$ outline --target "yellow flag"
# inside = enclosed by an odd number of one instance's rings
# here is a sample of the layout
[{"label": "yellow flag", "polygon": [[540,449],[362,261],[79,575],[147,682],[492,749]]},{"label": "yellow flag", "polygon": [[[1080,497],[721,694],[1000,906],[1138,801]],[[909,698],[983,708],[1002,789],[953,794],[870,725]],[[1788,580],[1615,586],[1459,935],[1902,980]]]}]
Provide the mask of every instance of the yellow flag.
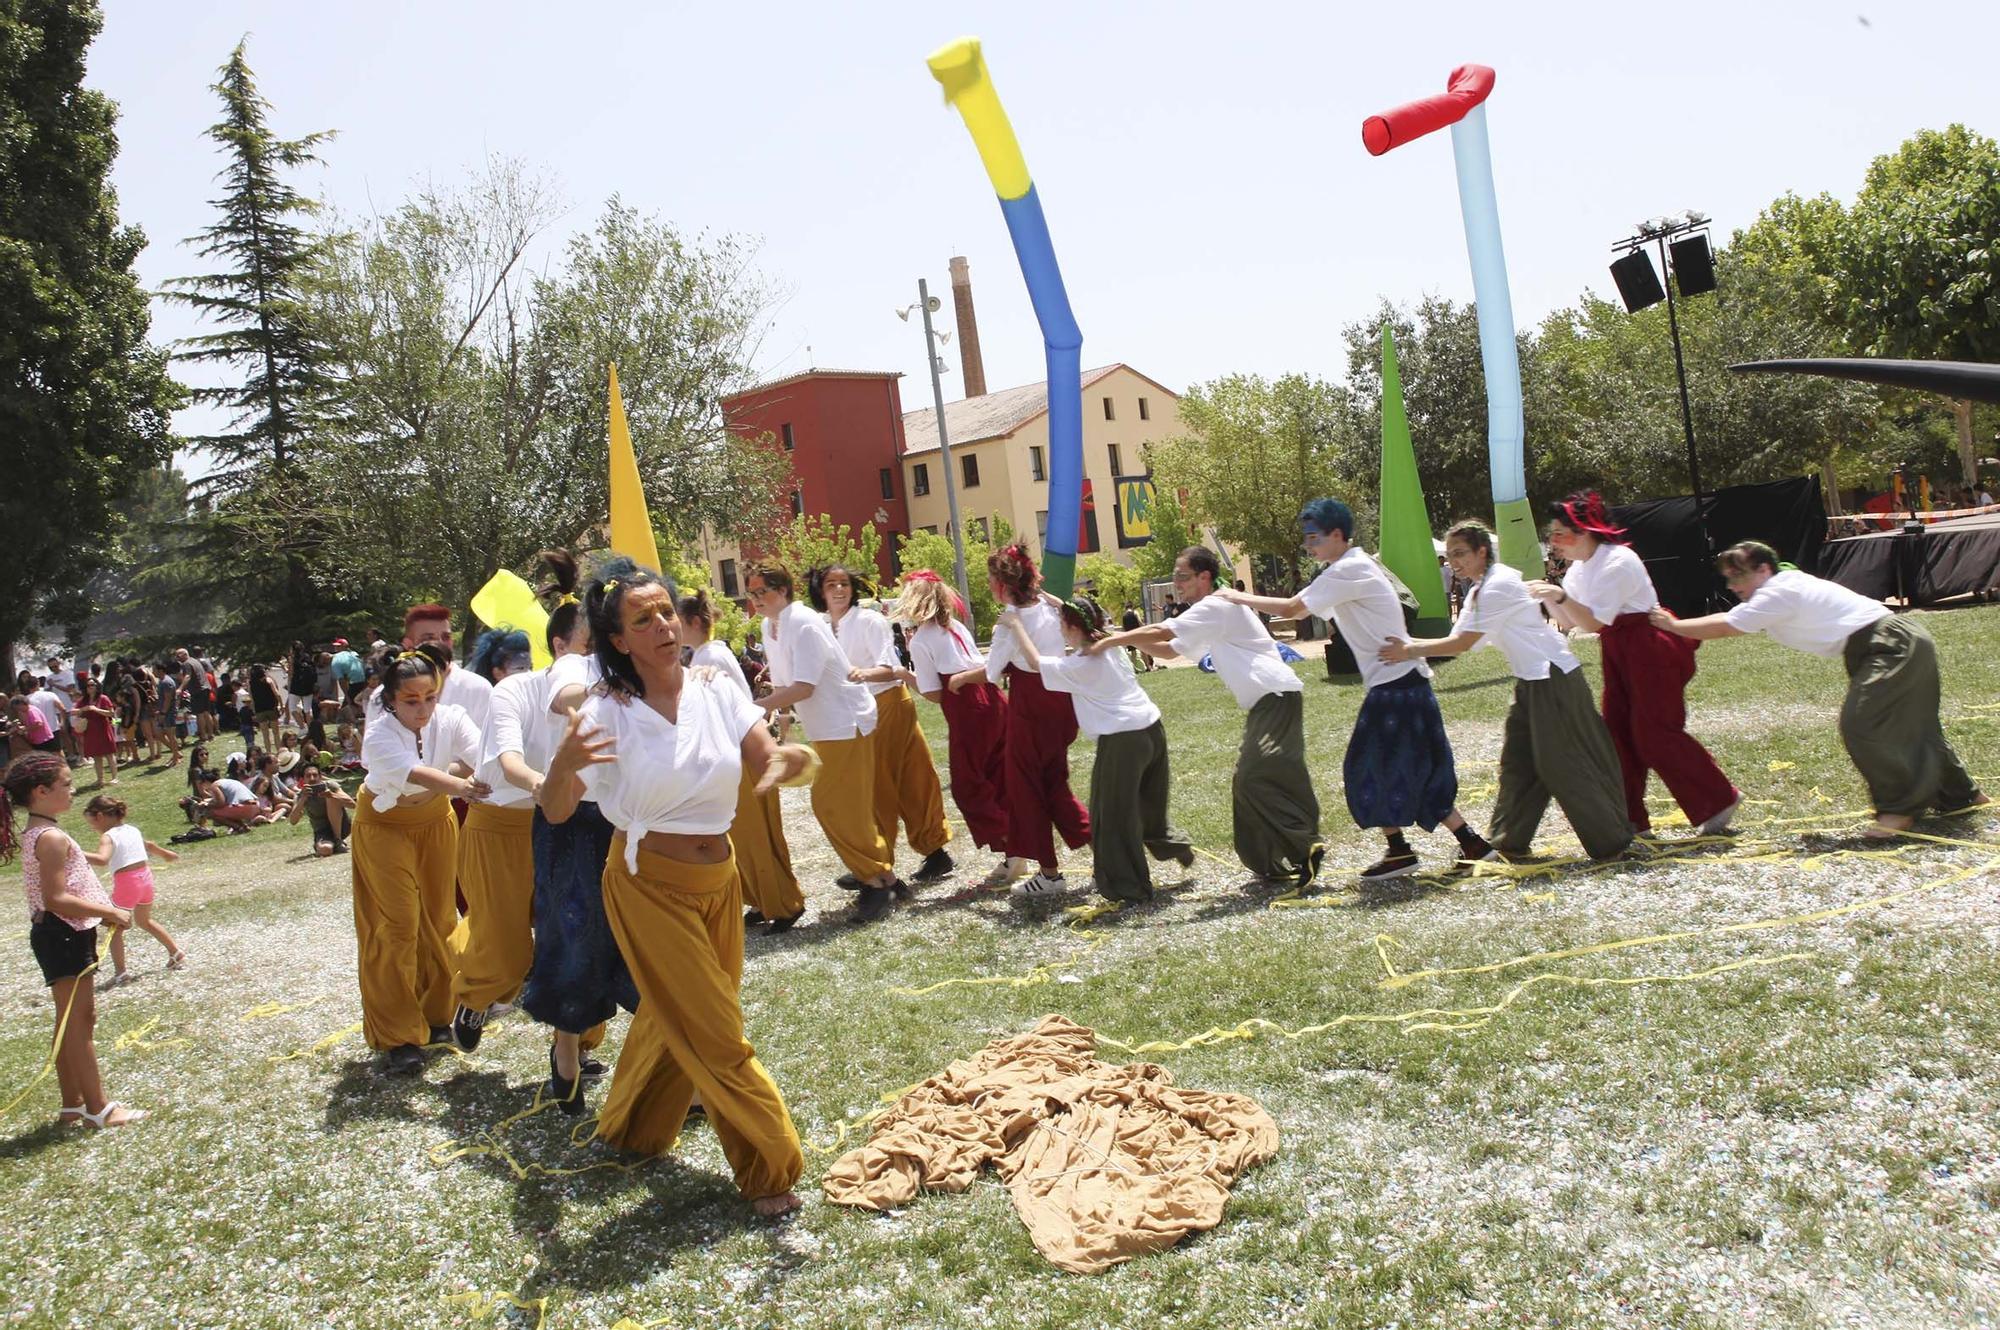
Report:
[{"label": "yellow flag", "polygon": [[509,570],[501,569],[471,598],[470,607],[474,615],[491,628],[507,627],[520,629],[528,635],[533,663],[536,668],[545,668],[552,660],[547,643],[548,615],[529,584]]},{"label": "yellow flag", "polygon": [[618,384],[616,365],[609,368],[609,492],[610,546],[613,552],[629,557],[647,568],[658,571],[661,565]]}]

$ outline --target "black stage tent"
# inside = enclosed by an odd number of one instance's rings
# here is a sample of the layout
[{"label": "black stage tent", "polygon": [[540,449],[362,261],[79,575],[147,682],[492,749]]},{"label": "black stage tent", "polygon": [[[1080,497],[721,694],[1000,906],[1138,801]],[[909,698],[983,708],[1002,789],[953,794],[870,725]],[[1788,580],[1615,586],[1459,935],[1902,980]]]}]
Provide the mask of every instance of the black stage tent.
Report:
[{"label": "black stage tent", "polygon": [[1821,551],[1821,575],[1872,599],[1903,598],[1917,605],[2000,586],[2000,513],[1921,524],[1914,531],[1873,532],[1828,542]]},{"label": "black stage tent", "polygon": [[1699,521],[1694,497],[1684,496],[1612,507],[1613,524],[1627,528],[1629,542],[1645,563],[1663,605],[1681,618],[1705,614],[1734,602],[1714,568],[1714,553],[1739,541],[1754,539],[1773,546],[1781,557],[1812,573],[1819,570],[1827,520],[1817,477],[1802,477],[1775,482],[1728,487],[1701,495]]}]

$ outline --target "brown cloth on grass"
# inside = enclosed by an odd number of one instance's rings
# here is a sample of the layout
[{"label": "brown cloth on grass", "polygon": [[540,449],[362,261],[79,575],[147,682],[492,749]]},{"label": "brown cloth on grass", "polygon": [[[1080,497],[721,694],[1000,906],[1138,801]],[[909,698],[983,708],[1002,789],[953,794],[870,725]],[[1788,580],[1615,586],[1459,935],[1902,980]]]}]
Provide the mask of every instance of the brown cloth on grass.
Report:
[{"label": "brown cloth on grass", "polygon": [[1275,1156],[1279,1140],[1275,1121],[1247,1096],[1178,1088],[1165,1068],[1146,1063],[1115,1066],[1096,1060],[1094,1031],[1052,1014],[1027,1033],[995,1040],[971,1059],[960,1059],[907,1093],[877,1119],[867,1142],[837,1159],[822,1180],[826,1196],[837,1204],[880,1210],[910,1202],[922,1190],[963,1192],[989,1162],[1005,1181],[1036,1248],[1060,1269],[1094,1274],[1135,1256],[1171,1247],[1188,1233],[1212,1229],[1222,1218],[1229,1187],[1240,1173]]}]

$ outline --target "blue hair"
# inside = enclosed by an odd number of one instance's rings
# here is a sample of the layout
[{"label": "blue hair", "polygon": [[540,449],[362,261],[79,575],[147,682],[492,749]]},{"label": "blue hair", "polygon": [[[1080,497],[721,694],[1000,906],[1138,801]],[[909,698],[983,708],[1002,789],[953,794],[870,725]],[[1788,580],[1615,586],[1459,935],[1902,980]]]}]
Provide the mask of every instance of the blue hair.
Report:
[{"label": "blue hair", "polygon": [[518,657],[530,655],[531,647],[527,633],[523,630],[505,627],[487,630],[478,638],[468,663],[468,668],[490,683],[494,682],[494,674],[500,666]]},{"label": "blue hair", "polygon": [[1299,515],[1301,523],[1310,525],[1321,533],[1339,532],[1348,540],[1352,540],[1354,525],[1353,514],[1347,505],[1337,499],[1322,497],[1308,502],[1302,509]]}]

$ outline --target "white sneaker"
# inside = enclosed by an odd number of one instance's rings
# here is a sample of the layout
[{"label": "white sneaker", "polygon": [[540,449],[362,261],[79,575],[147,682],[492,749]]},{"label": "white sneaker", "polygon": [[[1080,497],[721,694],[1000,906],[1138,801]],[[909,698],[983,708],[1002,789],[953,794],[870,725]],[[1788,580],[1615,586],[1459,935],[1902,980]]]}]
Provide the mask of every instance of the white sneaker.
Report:
[{"label": "white sneaker", "polygon": [[982,888],[992,890],[1016,884],[1027,875],[1027,868],[1018,865],[1010,858],[1003,857],[986,876],[981,883]]},{"label": "white sneaker", "polygon": [[1020,897],[1039,897],[1066,893],[1069,888],[1063,875],[1037,872],[1033,876],[1013,884],[1010,889],[1011,894]]},{"label": "white sneaker", "polygon": [[518,1009],[516,1004],[501,1001],[490,1004],[485,1013],[486,1020],[490,1022],[515,1013]]},{"label": "white sneaker", "polygon": [[1698,834],[1705,836],[1713,836],[1721,834],[1730,824],[1742,801],[1740,790],[1729,805],[1699,825]]}]

